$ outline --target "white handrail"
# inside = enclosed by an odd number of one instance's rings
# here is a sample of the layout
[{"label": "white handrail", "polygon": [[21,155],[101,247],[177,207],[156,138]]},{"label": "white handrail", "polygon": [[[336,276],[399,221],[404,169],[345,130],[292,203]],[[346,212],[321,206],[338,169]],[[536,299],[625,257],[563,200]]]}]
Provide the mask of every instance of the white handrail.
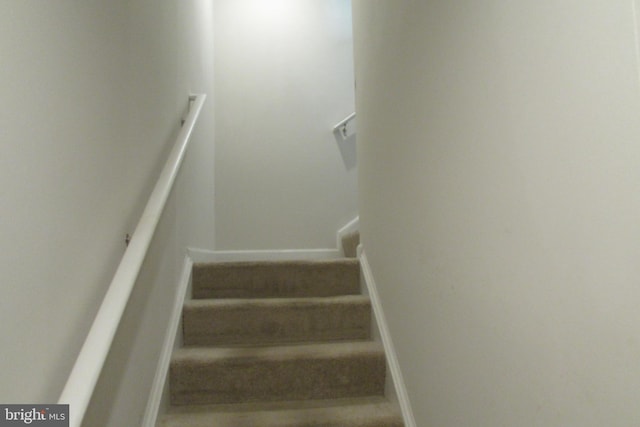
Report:
[{"label": "white handrail", "polygon": [[191,108],[178,135],[174,146],[162,171],[115,274],[60,397],[58,403],[70,405],[69,427],[80,427],[90,400],[103,367],[117,329],[135,284],[148,249],[185,155],[186,149],[196,122],[206,98],[205,93],[189,97]]},{"label": "white handrail", "polygon": [[356,113],[354,112],[353,112],[337,124],[334,126],[333,131],[335,133],[341,132],[342,136],[346,137],[347,130],[347,126],[348,122],[349,122],[356,117]]}]

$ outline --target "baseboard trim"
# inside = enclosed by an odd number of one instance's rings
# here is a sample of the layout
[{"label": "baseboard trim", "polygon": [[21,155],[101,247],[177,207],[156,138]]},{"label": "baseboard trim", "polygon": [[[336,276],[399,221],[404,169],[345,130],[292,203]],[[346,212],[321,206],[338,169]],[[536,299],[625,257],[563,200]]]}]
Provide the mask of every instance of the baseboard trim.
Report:
[{"label": "baseboard trim", "polygon": [[243,250],[215,251],[193,248],[189,248],[188,253],[193,262],[227,262],[250,261],[271,261],[294,260],[305,260],[334,259],[342,257],[341,251],[334,249],[306,249],[296,250],[292,249],[288,250]]},{"label": "baseboard trim", "polygon": [[359,256],[364,284],[371,301],[375,323],[386,354],[389,372],[391,376],[394,393],[398,401],[406,427],[416,427],[416,425],[408,395],[395,350],[387,324],[374,278],[364,250],[362,250]]},{"label": "baseboard trim", "polygon": [[179,332],[182,311],[191,279],[191,274],[193,262],[187,254],[184,261],[182,270],[168,328],[166,334],[147,404],[142,422],[140,427],[155,427],[160,411],[162,401],[165,394],[167,376],[170,364],[171,358]]}]

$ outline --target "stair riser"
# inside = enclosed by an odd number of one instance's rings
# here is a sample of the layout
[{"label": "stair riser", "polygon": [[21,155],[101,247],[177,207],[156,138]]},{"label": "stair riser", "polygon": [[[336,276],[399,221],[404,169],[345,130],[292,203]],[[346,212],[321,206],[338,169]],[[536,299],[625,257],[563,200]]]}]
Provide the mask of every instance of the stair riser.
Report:
[{"label": "stair riser", "polygon": [[312,263],[282,263],[278,264],[262,263],[196,264],[193,270],[193,297],[197,299],[204,298],[277,298],[300,297],[321,297],[343,295],[352,295],[360,293],[360,272],[358,262],[343,262],[334,264]]},{"label": "stair riser", "polygon": [[[308,419],[290,419],[286,418],[282,420],[272,417],[268,419],[252,420],[246,420],[246,417],[239,416],[231,417],[220,417],[214,420],[215,424],[211,424],[209,419],[205,419],[200,423],[196,425],[192,419],[185,421],[181,419],[168,419],[160,426],[165,427],[209,427],[213,426],[218,427],[317,427],[404,427],[404,423],[399,416],[375,417],[375,415],[368,417],[372,419],[358,419],[354,421],[344,420],[331,421]],[[265,414],[268,418],[271,414]],[[298,415],[293,413],[292,417]],[[307,414],[302,414],[302,416],[307,416]]]},{"label": "stair riser", "polygon": [[262,360],[258,358],[236,359],[225,359],[213,361],[195,360],[172,364],[170,375],[172,404],[180,405],[189,404],[203,404],[236,403],[258,401],[285,401],[315,399],[330,399],[384,394],[385,372],[385,364],[384,355],[375,353],[351,357],[321,358],[301,358],[281,360]]},{"label": "stair riser", "polygon": [[397,409],[387,405],[364,405],[360,407],[356,405],[351,407],[338,407],[327,410],[319,409],[280,411],[262,411],[250,413],[219,413],[214,415],[206,414],[191,415],[187,421],[181,416],[166,417],[162,427],[240,427],[373,427],[404,427],[403,421]]},{"label": "stair riser", "polygon": [[313,303],[288,305],[284,304],[267,305],[251,304],[232,306],[205,306],[185,307],[183,319],[185,345],[253,345],[321,341],[363,340],[370,338],[371,307],[368,300],[339,304]]}]

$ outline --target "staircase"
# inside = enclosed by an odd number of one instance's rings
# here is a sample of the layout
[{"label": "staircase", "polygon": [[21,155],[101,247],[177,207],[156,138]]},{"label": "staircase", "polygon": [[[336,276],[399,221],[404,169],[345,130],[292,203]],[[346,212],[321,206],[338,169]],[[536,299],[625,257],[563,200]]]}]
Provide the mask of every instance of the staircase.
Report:
[{"label": "staircase", "polygon": [[386,363],[382,345],[371,340],[371,306],[368,297],[360,295],[359,264],[354,258],[328,261],[246,262],[238,263],[195,264],[192,277],[193,299],[185,304],[183,315],[184,347],[175,352],[170,369],[171,408],[157,424],[161,427],[404,427],[398,406],[384,398]]}]

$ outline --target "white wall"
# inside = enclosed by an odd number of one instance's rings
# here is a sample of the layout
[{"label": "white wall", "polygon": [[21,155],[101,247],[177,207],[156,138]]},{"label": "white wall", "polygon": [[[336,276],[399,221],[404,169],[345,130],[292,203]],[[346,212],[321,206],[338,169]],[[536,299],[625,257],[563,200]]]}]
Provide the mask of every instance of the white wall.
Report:
[{"label": "white wall", "polygon": [[[178,277],[181,272],[187,247],[214,249],[214,188],[213,165],[214,158],[213,47],[213,2],[209,0],[164,0],[139,0],[129,3],[127,11],[129,34],[128,58],[132,87],[130,130],[131,145],[138,147],[142,157],[145,153],[136,142],[139,135],[144,135],[147,141],[162,140],[170,136],[169,142],[173,144],[181,115],[185,113],[188,93],[207,93],[208,98],[192,136],[189,149],[151,246],[115,339],[83,424],[88,427],[97,425],[112,427],[141,424],[177,294]],[[162,151],[159,161],[164,162],[167,153]],[[155,184],[156,173],[150,184]],[[137,168],[132,174],[141,173]]]},{"label": "white wall", "polygon": [[640,199],[637,192],[640,179],[640,103],[632,2],[536,1],[435,2],[360,0],[354,1],[354,30],[357,88],[361,237],[377,283],[419,426],[627,426],[640,424],[637,395],[640,387],[640,309]]},{"label": "white wall", "polygon": [[0,387],[0,400],[6,402],[50,402],[56,400],[98,303],[115,265],[124,248],[123,239],[130,212],[123,212],[123,203],[131,199],[130,190],[140,188],[140,183],[126,184],[129,150],[121,124],[126,120],[123,82],[126,58],[120,48],[124,43],[125,22],[121,14],[122,2],[103,1],[86,2],[3,1],[3,12],[0,16],[0,82],[0,180],[2,184],[0,234],[1,271],[3,296],[0,300],[0,335],[2,339],[0,362],[4,372]]},{"label": "white wall", "polygon": [[218,249],[333,248],[335,244],[335,232],[357,215],[355,150],[337,144],[331,131],[335,124],[354,110],[353,65],[350,0],[215,0],[216,62],[216,244]]},{"label": "white wall", "polygon": [[[212,9],[210,0],[117,1],[107,0],[46,2],[25,0],[4,2],[0,22],[0,141],[0,178],[2,182],[0,242],[3,297],[0,301],[0,334],[2,338],[0,396],[1,402],[56,402],[122,253],[125,232],[132,232],[179,127],[179,120],[190,92],[206,92],[213,88],[212,31]],[[106,367],[107,372],[119,375],[98,384],[97,394],[109,399],[98,403],[112,411],[95,425],[128,425],[130,420],[140,418],[148,382],[155,368],[153,357],[164,332],[162,328],[177,273],[177,266],[187,243],[213,249],[213,197],[213,171],[213,102],[205,106],[203,124],[197,128],[187,164],[203,166],[204,174],[189,171],[179,185],[191,191],[173,195],[143,275],[132,299],[136,307],[129,308]],[[199,208],[202,213],[188,224],[180,218]],[[186,232],[177,237],[178,227]]]}]

